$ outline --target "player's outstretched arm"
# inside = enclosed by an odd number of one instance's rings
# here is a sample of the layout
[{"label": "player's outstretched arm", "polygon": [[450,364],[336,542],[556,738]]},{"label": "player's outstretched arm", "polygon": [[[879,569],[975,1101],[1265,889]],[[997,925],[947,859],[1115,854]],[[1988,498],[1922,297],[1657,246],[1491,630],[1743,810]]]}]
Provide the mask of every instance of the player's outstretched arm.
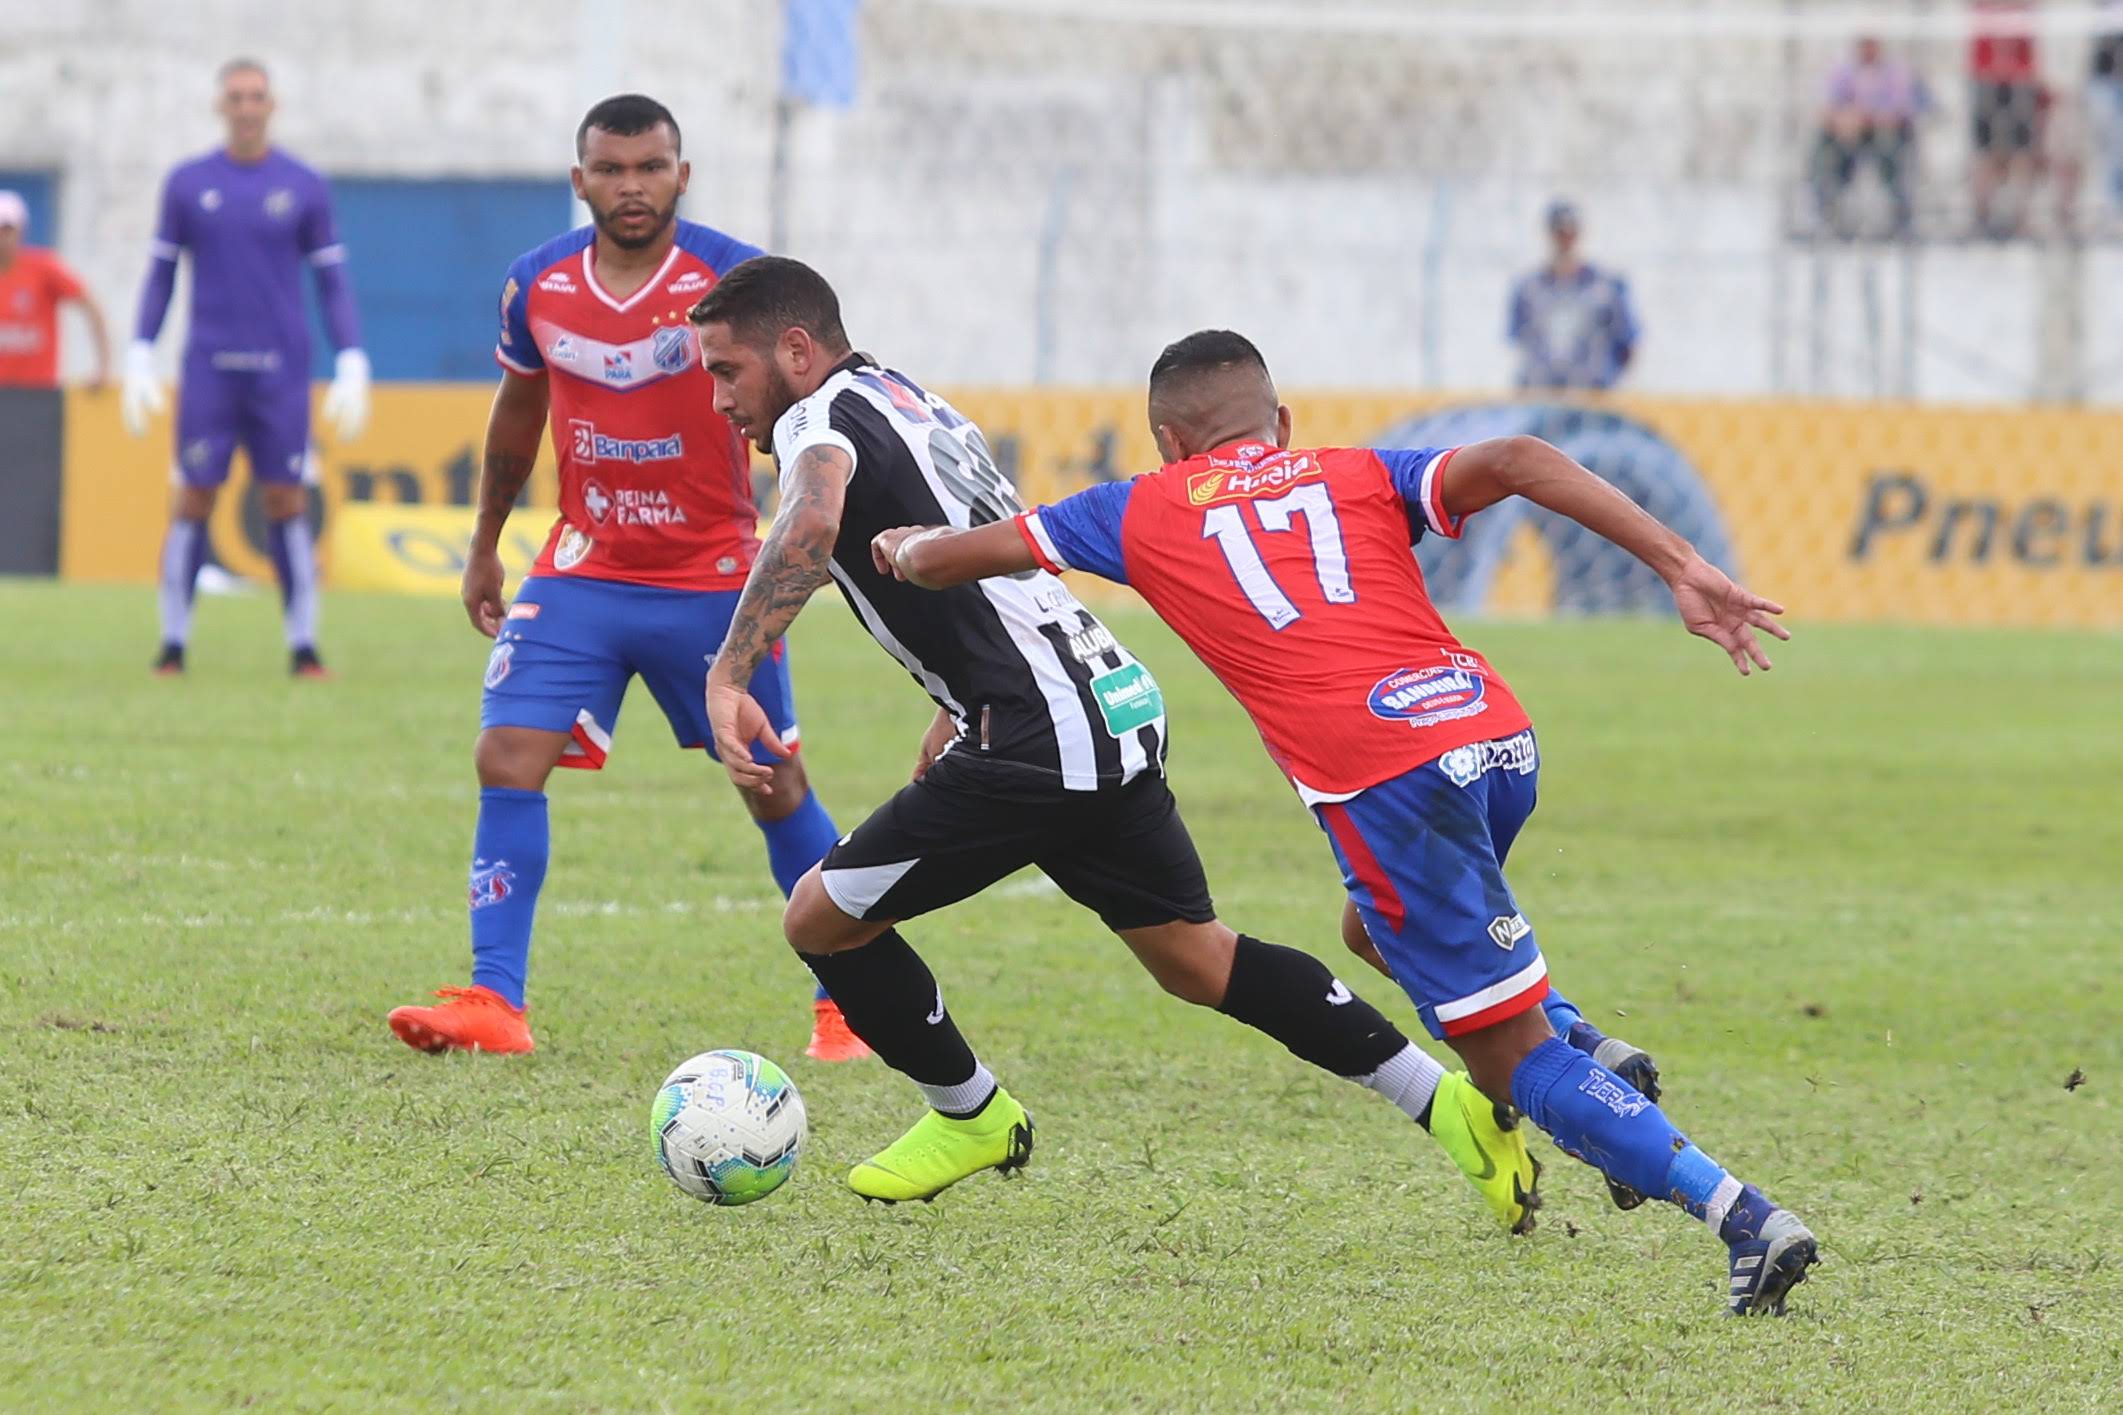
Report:
[{"label": "player's outstretched arm", "polygon": [[752,744],[758,741],[779,759],[792,754],[781,742],[746,686],[777,640],[782,637],[813,593],[828,581],[833,550],[839,534],[847,481],[855,466],[852,457],[840,447],[823,443],[804,448],[784,474],[780,508],[751,570],[726,635],[706,678],[707,711],[724,767],[735,785],[762,795],[771,794],[772,769],[751,760]]},{"label": "player's outstretched arm", "polygon": [[499,539],[509,515],[533,469],[547,418],[549,393],[545,378],[504,372],[489,414],[478,494],[478,510],[462,583],[462,599],[473,626],[491,639],[498,633],[505,612],[504,571],[498,552]]},{"label": "player's outstretched arm", "polygon": [[1773,617],[1784,612],[1782,605],[1746,590],[1700,556],[1688,541],[1645,512],[1620,491],[1547,442],[1530,436],[1513,436],[1469,445],[1456,451],[1440,476],[1439,495],[1448,515],[1459,519],[1515,494],[1565,516],[1629,551],[1662,576],[1672,591],[1684,626],[1722,648],[1742,675],[1773,666],[1755,631],[1788,640],[1791,634]]},{"label": "player's outstretched arm", "polygon": [[926,589],[942,589],[984,578],[1014,574],[1039,568],[1029,547],[1013,521],[1005,520],[963,531],[946,526],[895,528],[881,532],[872,540],[872,558],[879,572]]}]

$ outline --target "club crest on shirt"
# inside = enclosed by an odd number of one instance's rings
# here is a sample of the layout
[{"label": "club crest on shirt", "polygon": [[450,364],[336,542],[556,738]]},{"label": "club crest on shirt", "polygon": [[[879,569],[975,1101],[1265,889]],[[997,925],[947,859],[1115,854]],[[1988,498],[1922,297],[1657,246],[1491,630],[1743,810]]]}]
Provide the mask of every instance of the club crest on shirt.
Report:
[{"label": "club crest on shirt", "polygon": [[207,212],[217,211],[222,201],[222,195],[218,189],[209,187],[201,192],[198,199],[200,207]]},{"label": "club crest on shirt", "polygon": [[689,328],[681,327],[658,328],[651,338],[651,359],[656,368],[665,373],[674,374],[684,372],[691,362],[692,338]]},{"label": "club crest on shirt", "polygon": [[267,218],[278,220],[284,219],[293,213],[296,201],[293,191],[286,188],[275,188],[266,194],[262,207]]},{"label": "club crest on shirt", "polygon": [[571,526],[564,529],[554,548],[553,557],[555,568],[559,570],[569,570],[583,562],[590,554],[594,545],[592,538],[577,528]]},{"label": "club crest on shirt", "polygon": [[1380,719],[1404,721],[1418,728],[1474,716],[1486,710],[1486,679],[1480,674],[1450,664],[1419,668],[1403,668],[1379,680],[1369,694],[1368,707]]}]

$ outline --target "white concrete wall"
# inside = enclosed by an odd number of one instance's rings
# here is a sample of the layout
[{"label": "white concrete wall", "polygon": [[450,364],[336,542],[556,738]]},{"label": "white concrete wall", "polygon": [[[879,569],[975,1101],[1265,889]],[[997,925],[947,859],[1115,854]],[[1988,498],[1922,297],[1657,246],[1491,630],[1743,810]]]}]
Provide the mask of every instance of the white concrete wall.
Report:
[{"label": "white concrete wall", "polygon": [[[1396,32],[1360,35],[1173,25],[994,12],[957,0],[865,0],[862,98],[851,111],[803,114],[792,132],[788,246],[836,279],[860,342],[933,383],[1132,382],[1166,339],[1206,323],[1253,331],[1289,386],[1504,386],[1512,369],[1500,332],[1508,281],[1540,253],[1539,210],[1558,191],[1584,203],[1589,252],[1631,275],[1647,333],[1635,386],[1657,392],[1894,392],[1907,366],[1921,398],[2015,399],[2038,391],[2045,269],[2032,246],[1926,248],[1912,264],[1913,326],[1903,318],[1901,266],[1884,260],[1869,305],[1859,256],[1813,263],[1784,237],[1816,84],[1842,40],[1576,33],[1554,38]],[[276,137],[327,173],[557,175],[582,108],[604,93],[635,87],[665,99],[685,123],[695,175],[691,214],[765,241],[781,23],[773,0],[327,0],[0,0],[0,164],[59,170],[66,252],[129,329],[162,171],[216,141],[211,73],[231,53],[254,53],[271,65],[282,106]],[[2123,400],[2123,269],[2115,245],[2094,247],[2072,288],[2047,298],[2086,333],[2085,382],[2096,399]],[[1958,39],[1909,41],[1947,109],[1925,132],[1927,190],[1950,227],[1966,136]],[[2061,40],[2046,49],[2058,77],[2075,82],[2080,53]],[[1736,0],[1720,13],[1782,8],[1765,0]]]}]

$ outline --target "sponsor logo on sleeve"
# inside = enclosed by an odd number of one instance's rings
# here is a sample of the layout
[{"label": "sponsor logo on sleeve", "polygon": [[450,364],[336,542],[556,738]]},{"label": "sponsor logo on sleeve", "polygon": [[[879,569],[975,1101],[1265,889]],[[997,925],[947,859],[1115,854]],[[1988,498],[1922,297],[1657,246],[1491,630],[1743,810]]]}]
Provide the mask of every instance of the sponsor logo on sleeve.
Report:
[{"label": "sponsor logo on sleeve", "polygon": [[1370,692],[1368,705],[1373,715],[1382,719],[1404,721],[1417,729],[1474,716],[1488,709],[1484,675],[1452,664],[1401,669],[1380,679]]}]

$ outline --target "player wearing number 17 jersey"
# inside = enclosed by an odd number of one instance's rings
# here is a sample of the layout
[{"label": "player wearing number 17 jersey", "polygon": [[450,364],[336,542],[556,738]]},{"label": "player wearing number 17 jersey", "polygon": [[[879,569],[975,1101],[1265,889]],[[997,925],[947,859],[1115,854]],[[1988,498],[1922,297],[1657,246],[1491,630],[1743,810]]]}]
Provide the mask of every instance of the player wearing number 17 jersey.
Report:
[{"label": "player wearing number 17 jersey", "polygon": [[1745,591],[1611,487],[1544,442],[1519,437],[1454,449],[1290,448],[1291,423],[1257,350],[1240,336],[1213,330],[1168,347],[1151,372],[1150,419],[1166,466],[1132,481],[1101,485],[998,526],[972,530],[900,528],[876,538],[873,555],[910,582],[940,588],[995,574],[1081,569],[1134,587],[1208,665],[1252,716],[1267,748],[1324,829],[1366,933],[1433,1031],[1467,1061],[1474,1083],[1499,1104],[1513,1103],[1568,1151],[1635,1192],[1667,1199],[1704,1221],[1728,1244],[1731,1311],[1775,1312],[1815,1258],[1815,1240],[1795,1216],[1727,1173],[1667,1120],[1649,1095],[1554,1033],[1540,1004],[1549,992],[1546,963],[1501,867],[1534,802],[1539,755],[1526,712],[1490,663],[1453,636],[1431,603],[1409,544],[1427,534],[1456,539],[1467,517],[1511,494],[1522,495],[1629,549],[1665,576],[1688,628],[1723,646],[1741,672],[1769,665],[1753,630],[1785,636],[1773,617],[1782,608]]},{"label": "player wearing number 17 jersey", "polygon": [[773,795],[781,789],[750,749],[759,742],[781,755],[768,715],[744,685],[811,595],[831,580],[872,636],[938,707],[911,782],[837,843],[792,893],[782,931],[881,1059],[916,1082],[931,1109],[903,1137],[851,1172],[848,1183],[867,1200],[925,1199],[986,1167],[1010,1172],[1030,1159],[1032,1121],[971,1052],[927,967],[895,927],[1034,865],[1115,932],[1168,991],[1267,1033],[1302,1059],[1382,1094],[1441,1141],[1507,1226],[1531,1227],[1535,1174],[1514,1118],[1426,1055],[1311,955],[1236,933],[1215,916],[1199,858],[1166,782],[1164,701],[1150,672],[1054,577],[1028,565],[1019,575],[932,595],[899,582],[871,556],[876,535],[913,519],[1005,527],[1019,507],[974,424],[909,378],[851,349],[832,287],[800,262],[766,256],[738,266],[690,312],[719,409],[780,462],[783,498],[707,681],[708,709],[725,769],[739,786]]}]

